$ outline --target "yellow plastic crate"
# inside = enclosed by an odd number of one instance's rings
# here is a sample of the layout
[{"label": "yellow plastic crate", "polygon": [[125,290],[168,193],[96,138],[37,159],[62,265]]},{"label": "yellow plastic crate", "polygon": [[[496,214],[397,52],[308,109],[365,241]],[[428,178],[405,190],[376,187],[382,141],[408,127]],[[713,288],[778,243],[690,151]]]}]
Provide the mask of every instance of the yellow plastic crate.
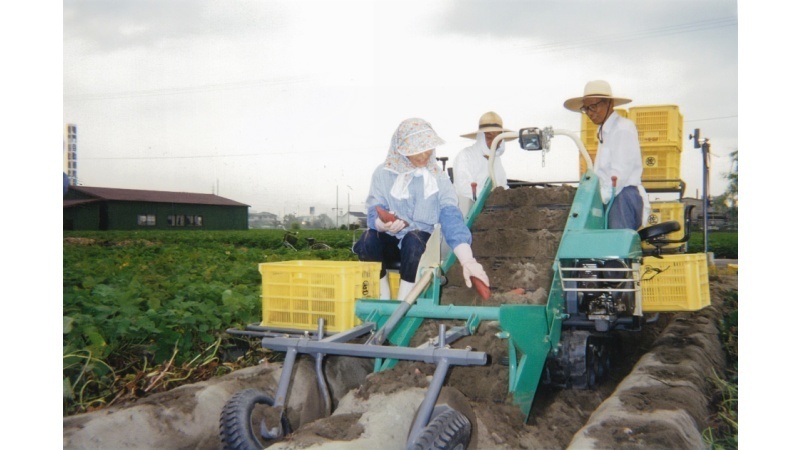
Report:
[{"label": "yellow plastic crate", "polygon": [[[584,174],[587,168],[587,165],[585,161],[582,156],[579,155],[579,165],[580,175]],[[592,149],[587,149],[587,151],[591,158],[593,163],[594,163],[596,159],[596,155],[597,149],[596,147]]]},{"label": "yellow plastic crate", "polygon": [[[665,238],[669,240],[678,240],[682,238],[684,234],[683,226],[684,224],[684,213],[685,207],[683,203],[679,202],[651,202],[651,210],[647,222],[644,226],[649,226],[669,221],[676,221],[681,224],[681,228],[677,231],[667,234]],[[662,246],[663,249],[676,249],[686,244],[684,243],[676,243]],[[642,241],[642,249],[653,249],[654,247]]]},{"label": "yellow plastic crate", "polygon": [[693,254],[664,255],[660,258],[645,256],[640,270],[644,312],[696,311],[710,305],[710,293],[708,275],[708,261],[705,253]]},{"label": "yellow plastic crate", "polygon": [[398,290],[399,290],[400,276],[399,272],[395,271],[387,271],[389,283],[390,283],[390,287],[391,297],[389,298],[395,299],[397,298]]},{"label": "yellow plastic crate", "polygon": [[667,180],[679,180],[671,182],[672,185],[679,186],[681,163],[681,153],[678,147],[673,145],[666,145],[662,146],[655,146],[641,147],[642,153],[642,167],[643,165],[642,180],[646,189],[649,184],[658,182],[663,184]]},{"label": "yellow plastic crate", "polygon": [[671,179],[672,181],[643,180],[642,179],[642,184],[646,191],[650,192],[659,191],[667,191],[682,192],[685,186],[682,188],[680,179]]},{"label": "yellow plastic crate", "polygon": [[673,145],[677,147],[679,152],[682,150],[684,137],[683,134],[683,118],[677,105],[654,105],[648,106],[630,107],[628,116],[636,125],[639,135],[639,140],[640,144],[643,148],[652,145],[662,146],[665,145]]},{"label": "yellow plastic crate", "polygon": [[360,298],[379,298],[379,289],[381,264],[374,262],[346,261],[307,261],[298,260],[272,263],[259,263],[259,271],[262,276],[262,326],[281,329],[304,330],[316,331],[318,319],[322,317],[325,321],[325,332],[338,332],[347,330],[360,323],[355,314],[355,299]]}]

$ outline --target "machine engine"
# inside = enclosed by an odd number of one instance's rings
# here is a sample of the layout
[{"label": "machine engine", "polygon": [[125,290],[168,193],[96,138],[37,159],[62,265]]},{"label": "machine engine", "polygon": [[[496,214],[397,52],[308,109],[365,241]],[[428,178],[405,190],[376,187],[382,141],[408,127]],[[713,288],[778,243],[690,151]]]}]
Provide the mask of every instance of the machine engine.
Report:
[{"label": "machine engine", "polygon": [[589,328],[599,332],[604,332],[619,328],[635,330],[640,329],[641,312],[637,310],[637,296],[642,295],[638,287],[639,264],[630,260],[616,259],[580,259],[582,260],[560,261],[559,270],[565,295],[565,311],[568,316],[562,326],[585,329]]}]

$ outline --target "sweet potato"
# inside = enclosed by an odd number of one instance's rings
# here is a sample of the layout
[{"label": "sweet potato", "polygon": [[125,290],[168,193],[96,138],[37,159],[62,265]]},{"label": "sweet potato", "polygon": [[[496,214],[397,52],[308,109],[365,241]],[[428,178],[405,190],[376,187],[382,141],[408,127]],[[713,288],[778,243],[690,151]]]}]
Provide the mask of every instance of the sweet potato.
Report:
[{"label": "sweet potato", "polygon": [[489,287],[482,281],[478,278],[473,276],[472,275],[471,280],[474,287],[481,297],[485,300],[489,298],[491,294]]},{"label": "sweet potato", "polygon": [[393,221],[397,219],[395,215],[391,212],[387,211],[380,206],[376,206],[375,208],[378,215],[381,220],[385,223],[393,222]]},{"label": "sweet potato", "polygon": [[[376,211],[378,214],[380,219],[385,223],[389,223],[399,219],[392,213],[385,210],[381,206],[376,206]],[[406,220],[400,219],[405,225],[405,226],[409,226],[409,224]]]}]

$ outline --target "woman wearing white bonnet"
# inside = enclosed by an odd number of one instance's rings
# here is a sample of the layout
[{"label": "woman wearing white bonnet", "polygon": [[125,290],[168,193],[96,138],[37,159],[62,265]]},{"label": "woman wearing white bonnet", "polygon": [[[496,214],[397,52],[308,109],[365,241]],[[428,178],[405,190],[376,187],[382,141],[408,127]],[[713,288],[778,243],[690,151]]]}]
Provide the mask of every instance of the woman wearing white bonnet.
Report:
[{"label": "woman wearing white bonnet", "polygon": [[[368,229],[353,247],[360,260],[382,262],[381,277],[381,298],[389,298],[389,285],[386,269],[393,263],[400,262],[400,283],[397,299],[404,299],[414,285],[420,258],[436,223],[440,224],[445,241],[452,248],[462,267],[466,285],[472,287],[471,276],[475,276],[489,286],[488,276],[473,256],[471,248],[472,236],[458,207],[457,195],[448,177],[436,163],[435,148],[445,143],[426,120],[412,117],[400,123],[393,136],[386,160],[376,168],[372,176],[369,194],[366,201]],[[395,214],[396,220],[385,222],[377,214],[376,206]]]}]

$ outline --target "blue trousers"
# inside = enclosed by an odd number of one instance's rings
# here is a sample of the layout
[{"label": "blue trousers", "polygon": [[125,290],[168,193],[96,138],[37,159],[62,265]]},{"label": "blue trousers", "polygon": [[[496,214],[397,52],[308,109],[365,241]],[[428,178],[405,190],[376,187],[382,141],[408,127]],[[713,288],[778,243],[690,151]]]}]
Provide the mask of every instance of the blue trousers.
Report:
[{"label": "blue trousers", "polygon": [[400,262],[400,276],[401,280],[413,283],[416,279],[420,259],[425,250],[430,234],[419,230],[410,231],[403,237],[402,241],[396,237],[373,229],[367,229],[353,246],[353,252],[363,261],[382,262],[380,278],[386,276],[386,269]]},{"label": "blue trousers", "polygon": [[621,229],[625,228],[637,230],[641,227],[642,223],[643,200],[637,187],[633,186],[625,186],[623,190],[616,195],[608,215],[608,229]]}]

